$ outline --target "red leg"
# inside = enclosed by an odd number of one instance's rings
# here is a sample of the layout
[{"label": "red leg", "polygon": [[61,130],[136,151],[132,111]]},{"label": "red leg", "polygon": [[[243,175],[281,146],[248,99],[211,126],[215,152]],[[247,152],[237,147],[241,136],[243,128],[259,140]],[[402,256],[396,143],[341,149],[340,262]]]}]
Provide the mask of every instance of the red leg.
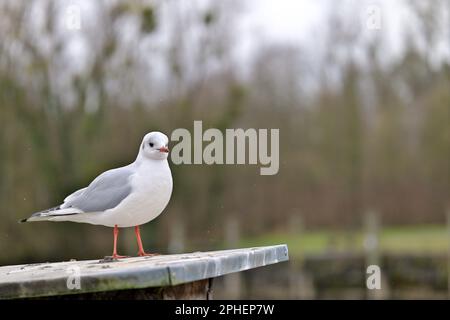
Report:
[{"label": "red leg", "polygon": [[112,259],[116,259],[125,258],[128,256],[122,256],[117,254],[117,240],[119,232],[118,226],[116,225],[115,224],[113,232],[114,236],[114,246],[113,250]]},{"label": "red leg", "polygon": [[142,243],[141,237],[140,234],[139,226],[135,226],[135,232],[138,245],[139,250],[138,253],[139,256],[153,256],[158,254],[145,253]]}]

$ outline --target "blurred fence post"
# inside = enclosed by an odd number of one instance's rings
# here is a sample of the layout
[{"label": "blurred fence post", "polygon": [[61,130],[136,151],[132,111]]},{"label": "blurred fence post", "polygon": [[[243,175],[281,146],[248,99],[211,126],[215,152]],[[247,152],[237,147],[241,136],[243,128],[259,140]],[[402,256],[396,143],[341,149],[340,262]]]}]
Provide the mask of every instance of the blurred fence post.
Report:
[{"label": "blurred fence post", "polygon": [[[304,259],[303,250],[297,250],[295,256],[290,258],[289,267],[289,299],[313,299],[315,296],[315,292],[313,282],[310,276],[307,275],[304,270]],[[304,225],[301,213],[297,211],[292,213],[289,218],[289,232],[292,237],[300,241],[304,230]]]},{"label": "blurred fence post", "polygon": [[[227,249],[233,249],[238,247],[240,238],[240,230],[239,221],[234,215],[226,216],[225,227],[225,240]],[[240,299],[242,294],[242,280],[241,273],[233,273],[224,277],[224,286],[225,294],[228,299]]]},{"label": "blurred fence post", "polygon": [[367,267],[371,265],[375,265],[379,267],[381,271],[381,289],[368,289],[365,281],[364,284],[366,287],[366,297],[371,300],[378,299],[386,299],[388,295],[389,290],[388,283],[385,278],[385,275],[382,270],[380,254],[379,235],[380,227],[379,216],[377,212],[373,210],[368,210],[365,215],[365,234],[364,241],[366,269],[364,270],[365,278],[367,280]]},{"label": "blurred fence post", "polygon": [[178,217],[176,217],[169,225],[169,235],[168,252],[172,254],[180,253],[184,252],[185,248],[185,231],[184,220]]},{"label": "blurred fence post", "polygon": [[448,242],[447,257],[447,289],[448,299],[450,299],[450,206],[449,204],[446,210],[446,214],[447,234]]}]

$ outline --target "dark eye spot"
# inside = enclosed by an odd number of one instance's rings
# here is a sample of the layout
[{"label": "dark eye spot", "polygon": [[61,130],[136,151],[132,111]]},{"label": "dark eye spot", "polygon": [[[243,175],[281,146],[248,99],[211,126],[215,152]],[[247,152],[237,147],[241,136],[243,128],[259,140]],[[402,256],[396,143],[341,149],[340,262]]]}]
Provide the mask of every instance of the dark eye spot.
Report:
[{"label": "dark eye spot", "polygon": [[152,143],[149,143],[149,146],[152,147],[154,146],[154,143],[150,142]]}]

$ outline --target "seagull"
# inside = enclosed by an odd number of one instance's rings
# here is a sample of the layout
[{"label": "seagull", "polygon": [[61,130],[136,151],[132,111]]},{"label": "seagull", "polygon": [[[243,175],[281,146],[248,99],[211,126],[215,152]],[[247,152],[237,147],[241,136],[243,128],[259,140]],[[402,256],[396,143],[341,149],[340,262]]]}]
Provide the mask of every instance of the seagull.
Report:
[{"label": "seagull", "polygon": [[61,205],[33,214],[28,218],[19,222],[47,221],[66,221],[113,227],[113,234],[114,238],[112,259],[118,259],[127,257],[117,254],[117,243],[119,228],[134,227],[140,256],[150,256],[154,255],[145,252],[142,243],[139,226],[148,222],[159,216],[167,205],[170,199],[173,185],[171,171],[167,160],[169,152],[168,143],[168,138],[164,133],[154,131],[145,135],[140,146],[136,160],[129,165],[105,171],[94,179],[88,186],[73,193],[66,197]]}]

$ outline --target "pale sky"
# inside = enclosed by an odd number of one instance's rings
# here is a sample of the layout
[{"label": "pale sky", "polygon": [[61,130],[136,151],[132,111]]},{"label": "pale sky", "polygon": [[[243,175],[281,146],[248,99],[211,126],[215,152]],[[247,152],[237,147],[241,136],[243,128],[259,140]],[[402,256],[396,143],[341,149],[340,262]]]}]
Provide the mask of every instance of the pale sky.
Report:
[{"label": "pale sky", "polygon": [[[346,30],[354,30],[362,36],[355,48],[362,48],[375,37],[380,35],[382,58],[386,63],[401,55],[405,40],[406,31],[413,33],[417,30],[418,22],[405,5],[406,0],[230,0],[235,2],[238,8],[232,24],[225,20],[225,26],[230,28],[234,45],[232,54],[239,70],[244,77],[258,50],[263,46],[271,46],[275,44],[298,46],[302,51],[302,55],[310,60],[306,63],[312,70],[321,65],[321,55],[327,50],[338,50],[333,44],[333,39],[328,39],[329,17],[330,13],[337,13],[345,25]],[[160,25],[154,35],[137,44],[135,35],[139,33],[140,24],[137,16],[129,15],[121,18],[112,25],[120,36],[121,50],[109,63],[113,66],[120,63],[138,52],[146,52],[146,66],[135,71],[143,80],[138,83],[148,87],[147,83],[163,84],[170,74],[166,58],[172,26],[176,20],[177,14],[189,17],[190,9],[203,11],[208,3],[216,0],[172,0],[157,0],[160,4]],[[55,90],[59,92],[69,91],[72,76],[90,69],[94,60],[92,47],[99,47],[96,35],[107,30],[98,29],[97,23],[102,14],[102,7],[89,0],[59,0],[57,4],[58,22],[61,25],[58,36],[66,41],[63,59],[59,63],[64,65],[64,71],[57,74],[54,82]],[[419,37],[413,37],[420,49],[438,66],[442,60],[450,61],[450,28],[448,11],[443,10],[439,18],[441,28],[434,33],[441,40],[434,48],[428,48],[419,42]],[[45,24],[45,0],[33,1],[32,20],[30,24],[30,32],[36,39],[44,52],[51,50],[50,40],[41,35]],[[181,35],[186,45],[184,64],[190,71],[185,73],[195,76],[197,72],[197,60],[190,57],[196,55],[198,48],[198,41],[196,32],[188,32]],[[80,7],[81,26],[80,31],[67,29],[67,7],[74,5]],[[123,84],[119,81],[107,83],[111,90],[119,91]],[[154,92],[145,91],[149,96],[156,96],[163,91],[158,89]],[[374,17],[378,17],[377,28],[373,27]],[[377,10],[378,16],[372,11]]]},{"label": "pale sky", "polygon": [[[405,37],[405,30],[414,30],[418,27],[416,22],[405,4],[405,0],[344,0],[340,1],[324,0],[247,0],[240,22],[240,31],[242,31],[243,46],[245,51],[251,51],[256,42],[297,44],[317,50],[317,43],[325,34],[327,20],[326,17],[330,10],[337,10],[348,22],[350,27],[361,28],[360,32],[369,39],[378,33],[382,33],[383,43],[383,49],[390,57],[395,57],[402,53]],[[435,59],[439,60],[444,59],[450,60],[450,29],[442,35],[442,45],[435,49]],[[368,29],[366,25],[373,15],[372,7],[379,8],[380,29]],[[450,19],[449,12],[442,12],[441,21]]]}]

